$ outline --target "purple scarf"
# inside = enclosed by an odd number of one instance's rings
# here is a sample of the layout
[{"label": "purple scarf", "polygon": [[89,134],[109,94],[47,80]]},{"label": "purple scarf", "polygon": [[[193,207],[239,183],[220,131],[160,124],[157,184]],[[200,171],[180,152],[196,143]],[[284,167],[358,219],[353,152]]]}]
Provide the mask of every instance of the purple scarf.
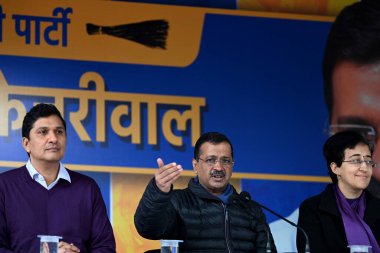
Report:
[{"label": "purple scarf", "polygon": [[359,198],[355,200],[350,204],[344,196],[338,187],[335,184],[334,189],[335,195],[340,213],[342,217],[343,222],[347,239],[349,245],[371,245],[373,249],[368,252],[376,253],[380,253],[380,249],[378,244],[370,228],[363,219],[366,206],[365,195],[364,190]]}]

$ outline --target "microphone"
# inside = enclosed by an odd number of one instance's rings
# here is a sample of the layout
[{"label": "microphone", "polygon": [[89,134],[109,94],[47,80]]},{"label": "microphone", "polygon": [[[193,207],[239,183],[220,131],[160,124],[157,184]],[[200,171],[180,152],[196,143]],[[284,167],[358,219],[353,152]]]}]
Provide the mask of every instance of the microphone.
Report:
[{"label": "microphone", "polygon": [[[274,215],[300,230],[303,234],[305,238],[305,253],[310,253],[310,249],[309,240],[307,234],[304,230],[304,229],[299,226],[298,225],[279,214],[267,207],[255,201],[253,201],[257,204],[262,208],[266,210]],[[249,193],[245,191],[244,191],[240,193],[241,198],[247,201],[251,200],[251,197]],[[270,252],[272,251],[268,251],[268,241],[267,244],[267,251],[265,252]],[[269,236],[269,231],[267,231],[267,235]]]}]

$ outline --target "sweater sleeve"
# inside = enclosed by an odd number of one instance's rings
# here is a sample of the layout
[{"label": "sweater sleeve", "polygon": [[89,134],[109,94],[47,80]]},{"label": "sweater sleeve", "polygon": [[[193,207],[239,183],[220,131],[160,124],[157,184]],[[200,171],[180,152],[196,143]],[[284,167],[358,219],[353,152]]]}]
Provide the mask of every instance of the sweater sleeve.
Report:
[{"label": "sweater sleeve", "polygon": [[6,225],[5,210],[4,187],[2,179],[0,177],[0,253],[13,253],[13,251],[11,251],[7,248],[11,247],[9,245],[9,236],[6,229]]},{"label": "sweater sleeve", "polygon": [[100,191],[99,187],[94,182],[93,189],[93,212],[92,219],[93,217],[91,236],[90,253],[116,253],[116,245],[112,227],[108,218],[105,204]]},{"label": "sweater sleeve", "polygon": [[154,177],[149,183],[142,197],[136,210],[134,218],[135,226],[138,232],[141,236],[145,238],[154,240],[166,238],[165,239],[175,238],[175,233],[177,226],[176,210],[171,203],[172,190],[168,193],[161,192],[155,184]]}]

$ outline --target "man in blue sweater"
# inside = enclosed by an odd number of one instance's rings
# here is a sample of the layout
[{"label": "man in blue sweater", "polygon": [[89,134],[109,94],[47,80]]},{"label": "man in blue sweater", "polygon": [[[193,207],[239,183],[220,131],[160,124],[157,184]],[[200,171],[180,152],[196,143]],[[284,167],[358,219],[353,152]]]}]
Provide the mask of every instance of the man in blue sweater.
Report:
[{"label": "man in blue sweater", "polygon": [[0,174],[0,253],[33,253],[40,252],[39,240],[38,235],[55,235],[63,238],[59,243],[59,253],[75,253],[79,252],[100,253],[114,253],[116,247],[112,228],[106,212],[106,207],[99,188],[94,180],[82,174],[66,169],[60,161],[65,154],[66,142],[66,124],[60,113],[54,105],[48,104],[38,104],[27,113],[24,119],[22,129],[22,144],[29,157],[27,164],[19,168]]}]

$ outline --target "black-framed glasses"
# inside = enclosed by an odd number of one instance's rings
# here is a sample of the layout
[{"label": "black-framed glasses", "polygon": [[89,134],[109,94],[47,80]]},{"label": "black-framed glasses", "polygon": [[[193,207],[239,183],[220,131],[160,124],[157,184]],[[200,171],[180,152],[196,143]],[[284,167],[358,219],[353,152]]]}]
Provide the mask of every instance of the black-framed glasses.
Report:
[{"label": "black-framed glasses", "polygon": [[329,125],[329,129],[328,132],[330,136],[335,134],[335,133],[347,130],[352,130],[357,131],[364,135],[368,141],[373,142],[373,143],[376,142],[377,136],[377,134],[374,128],[375,127],[370,126],[370,125],[350,124],[333,124]]},{"label": "black-framed glasses", "polygon": [[341,162],[346,162],[350,164],[355,165],[358,167],[360,167],[363,162],[367,167],[375,168],[378,165],[372,160],[366,160],[356,159],[352,159],[350,160],[345,160]]},{"label": "black-framed glasses", "polygon": [[219,159],[213,158],[209,158],[205,159],[199,158],[197,159],[200,160],[204,162],[210,167],[214,166],[219,162],[222,167],[232,167],[234,163],[235,162],[231,159],[227,158],[222,158],[218,160]]}]

